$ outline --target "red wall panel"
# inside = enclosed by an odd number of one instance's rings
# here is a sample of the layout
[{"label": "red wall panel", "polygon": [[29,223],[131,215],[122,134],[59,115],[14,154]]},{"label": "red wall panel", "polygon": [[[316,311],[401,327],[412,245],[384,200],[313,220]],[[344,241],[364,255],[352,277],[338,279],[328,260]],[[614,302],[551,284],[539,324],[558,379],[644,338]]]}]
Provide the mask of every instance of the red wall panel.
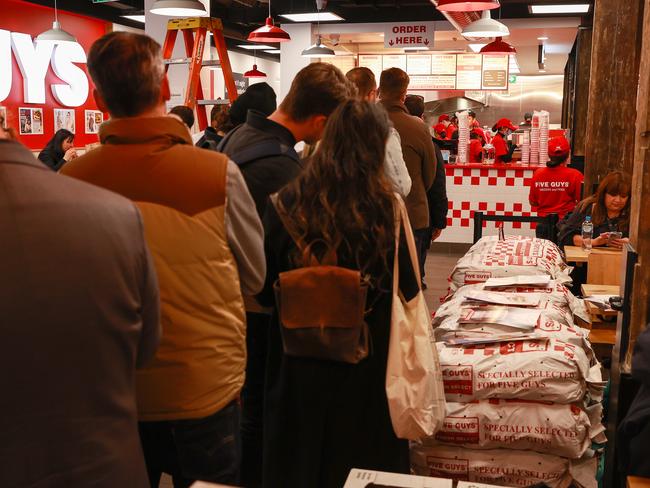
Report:
[{"label": "red wall panel", "polygon": [[[19,107],[34,108],[42,108],[44,117],[43,123],[44,135],[19,135],[20,141],[30,149],[41,149],[54,134],[54,108],[74,109],[76,130],[75,139],[75,146],[79,147],[98,141],[97,134],[85,134],[84,110],[98,110],[92,95],[93,86],[89,76],[89,94],[85,103],[78,107],[64,107],[53,96],[50,86],[55,83],[62,83],[50,65],[45,80],[46,104],[25,104],[24,99],[22,74],[12,52],[12,86],[10,95],[4,100],[0,102],[0,106],[6,107],[8,124],[18,132],[19,126]],[[54,17],[54,9],[18,0],[2,0],[2,15],[0,15],[0,29],[29,34],[34,38],[42,32],[51,28]],[[103,21],[59,10],[58,16],[63,29],[75,36],[87,54],[94,41],[110,30],[110,24]],[[76,64],[82,69],[87,73],[86,64]],[[7,76],[4,72],[0,76]]]}]

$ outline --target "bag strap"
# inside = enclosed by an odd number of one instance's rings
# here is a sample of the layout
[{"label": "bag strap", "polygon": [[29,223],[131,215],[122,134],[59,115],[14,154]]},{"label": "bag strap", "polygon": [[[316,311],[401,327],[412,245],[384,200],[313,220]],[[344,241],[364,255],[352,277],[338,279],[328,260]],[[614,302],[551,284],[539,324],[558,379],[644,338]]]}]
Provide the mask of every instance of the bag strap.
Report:
[{"label": "bag strap", "polygon": [[412,265],[417,282],[419,291],[421,286],[421,280],[415,242],[407,211],[402,197],[398,193],[394,193],[396,200],[394,204],[395,218],[396,222],[395,229],[395,250],[393,272],[393,291],[396,296],[399,292],[399,254],[400,232],[403,227],[408,250]]},{"label": "bag strap", "polygon": [[303,257],[303,263],[305,267],[328,265],[335,266],[337,265],[337,258],[335,250],[329,249],[320,262],[310,251],[311,245],[307,245],[301,237],[296,233],[294,228],[290,224],[289,220],[290,218],[279,197],[277,192],[269,197],[285,229],[296,245],[301,252]]}]

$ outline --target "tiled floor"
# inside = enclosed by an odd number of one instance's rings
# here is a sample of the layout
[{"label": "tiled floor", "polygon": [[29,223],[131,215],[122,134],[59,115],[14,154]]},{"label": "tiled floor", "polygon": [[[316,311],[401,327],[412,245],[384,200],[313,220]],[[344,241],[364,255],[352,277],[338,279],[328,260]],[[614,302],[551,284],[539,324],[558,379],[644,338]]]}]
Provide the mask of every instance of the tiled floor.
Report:
[{"label": "tiled floor", "polygon": [[[447,279],[457,261],[464,253],[464,252],[449,249],[448,246],[440,245],[429,251],[425,267],[425,281],[428,288],[424,292],[430,311],[436,311],[440,304],[440,298],[446,295],[448,284]],[[162,488],[172,488],[171,477],[164,475],[159,486]]]}]

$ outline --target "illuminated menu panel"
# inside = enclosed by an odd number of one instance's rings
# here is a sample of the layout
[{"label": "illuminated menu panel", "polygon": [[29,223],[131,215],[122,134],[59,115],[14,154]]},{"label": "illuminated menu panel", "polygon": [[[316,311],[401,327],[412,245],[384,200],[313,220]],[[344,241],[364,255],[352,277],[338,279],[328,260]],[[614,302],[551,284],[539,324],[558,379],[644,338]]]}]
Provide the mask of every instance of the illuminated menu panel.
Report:
[{"label": "illuminated menu panel", "polygon": [[354,68],[356,64],[356,56],[334,56],[336,57],[324,58],[323,57],[322,61],[333,65],[340,69],[344,74]]},{"label": "illuminated menu panel", "polygon": [[443,90],[451,90],[455,89],[455,83],[456,77],[452,75],[410,75],[409,91]]},{"label": "illuminated menu panel", "polygon": [[506,90],[508,87],[508,78],[509,60],[508,55],[489,55],[483,55],[482,78],[482,89],[489,90]]},{"label": "illuminated menu panel", "polygon": [[430,75],[432,72],[432,55],[407,55],[407,68],[406,70],[409,75]]},{"label": "illuminated menu panel", "polygon": [[479,54],[458,54],[457,59],[456,76],[457,74],[456,87],[459,90],[481,90],[482,72],[482,61],[483,55]]},{"label": "illuminated menu panel", "polygon": [[404,71],[407,71],[407,60],[406,55],[383,55],[383,62],[382,60],[383,71],[391,68],[398,68]]},{"label": "illuminated menu panel", "polygon": [[432,63],[431,74],[442,75],[456,75],[457,67],[457,54],[432,54]]}]

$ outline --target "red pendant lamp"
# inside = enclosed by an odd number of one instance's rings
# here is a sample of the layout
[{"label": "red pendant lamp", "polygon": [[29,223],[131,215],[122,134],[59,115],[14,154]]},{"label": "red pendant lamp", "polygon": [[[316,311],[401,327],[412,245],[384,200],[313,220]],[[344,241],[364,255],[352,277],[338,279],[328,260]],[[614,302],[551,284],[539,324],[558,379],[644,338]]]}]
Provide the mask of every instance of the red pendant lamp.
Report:
[{"label": "red pendant lamp", "polygon": [[291,40],[290,35],[285,31],[279,27],[275,27],[271,12],[271,0],[268,0],[269,6],[269,13],[264,26],[258,28],[251,32],[248,37],[248,41],[261,43],[278,42],[286,42]]},{"label": "red pendant lamp", "polygon": [[243,76],[247,78],[263,78],[267,77],[267,75],[259,70],[258,69],[256,64],[253,64],[253,69],[245,72]]},{"label": "red pendant lamp", "polygon": [[498,8],[500,5],[498,0],[438,0],[437,10],[444,12],[467,12],[480,11]]},{"label": "red pendant lamp", "polygon": [[481,54],[507,54],[509,55],[516,54],[516,50],[514,46],[504,41],[503,41],[501,37],[497,37],[494,41],[484,46],[480,51]]}]

